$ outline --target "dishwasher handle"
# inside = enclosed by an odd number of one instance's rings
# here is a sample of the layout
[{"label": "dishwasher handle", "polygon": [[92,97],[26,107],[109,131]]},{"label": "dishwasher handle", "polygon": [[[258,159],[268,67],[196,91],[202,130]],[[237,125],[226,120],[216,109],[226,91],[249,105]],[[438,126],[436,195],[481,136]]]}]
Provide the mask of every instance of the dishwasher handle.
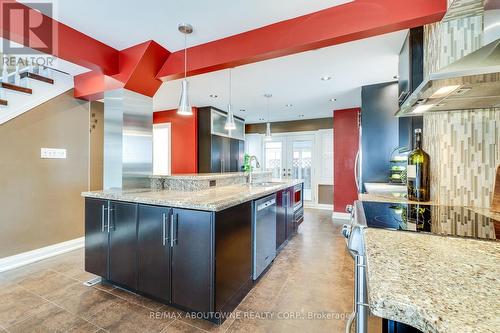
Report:
[{"label": "dishwasher handle", "polygon": [[257,207],[257,211],[260,211],[274,205],[276,205],[276,199],[274,198],[270,200],[265,202],[266,203],[259,204]]}]

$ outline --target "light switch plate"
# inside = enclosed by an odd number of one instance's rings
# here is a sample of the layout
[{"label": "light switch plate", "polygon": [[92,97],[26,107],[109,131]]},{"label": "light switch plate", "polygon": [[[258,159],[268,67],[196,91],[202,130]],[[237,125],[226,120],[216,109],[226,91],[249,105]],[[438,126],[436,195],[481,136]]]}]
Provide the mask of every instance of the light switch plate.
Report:
[{"label": "light switch plate", "polygon": [[41,148],[41,158],[44,159],[66,159],[67,154],[66,153],[66,149],[50,148]]}]

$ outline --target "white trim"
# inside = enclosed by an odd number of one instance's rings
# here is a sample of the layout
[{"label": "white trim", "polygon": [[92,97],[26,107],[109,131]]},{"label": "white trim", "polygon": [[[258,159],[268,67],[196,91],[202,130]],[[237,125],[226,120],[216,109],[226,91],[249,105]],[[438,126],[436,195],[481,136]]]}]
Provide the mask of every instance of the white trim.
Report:
[{"label": "white trim", "polygon": [[26,252],[4,258],[0,258],[0,272],[2,272],[13,269],[36,262],[45,259],[81,248],[84,246],[84,237],[79,238],[52,245]]},{"label": "white trim", "polygon": [[332,212],[332,219],[349,220],[351,219],[351,217],[349,213]]},{"label": "white trim", "polygon": [[319,204],[311,202],[308,202],[304,201],[304,207],[306,208],[313,209],[328,210],[333,211],[333,205],[323,204]]}]

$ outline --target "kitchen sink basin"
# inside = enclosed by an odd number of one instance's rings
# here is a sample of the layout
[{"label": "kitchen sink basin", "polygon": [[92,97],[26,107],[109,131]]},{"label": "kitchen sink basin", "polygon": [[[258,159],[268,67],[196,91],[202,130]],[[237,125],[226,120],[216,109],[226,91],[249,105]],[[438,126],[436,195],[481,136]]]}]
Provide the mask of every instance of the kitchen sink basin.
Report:
[{"label": "kitchen sink basin", "polygon": [[278,181],[271,181],[267,182],[263,182],[248,184],[251,186],[262,187],[266,187],[280,185],[285,183],[286,182]]}]

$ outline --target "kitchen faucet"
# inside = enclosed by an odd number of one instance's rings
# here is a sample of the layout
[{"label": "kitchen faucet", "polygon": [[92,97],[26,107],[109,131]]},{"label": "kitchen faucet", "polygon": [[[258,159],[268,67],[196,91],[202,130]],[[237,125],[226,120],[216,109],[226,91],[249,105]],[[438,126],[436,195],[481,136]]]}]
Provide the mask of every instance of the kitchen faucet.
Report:
[{"label": "kitchen faucet", "polygon": [[249,159],[249,171],[248,180],[248,184],[252,184],[252,161],[255,160],[255,166],[256,168],[260,168],[260,164],[256,156],[255,155],[251,155]]}]

